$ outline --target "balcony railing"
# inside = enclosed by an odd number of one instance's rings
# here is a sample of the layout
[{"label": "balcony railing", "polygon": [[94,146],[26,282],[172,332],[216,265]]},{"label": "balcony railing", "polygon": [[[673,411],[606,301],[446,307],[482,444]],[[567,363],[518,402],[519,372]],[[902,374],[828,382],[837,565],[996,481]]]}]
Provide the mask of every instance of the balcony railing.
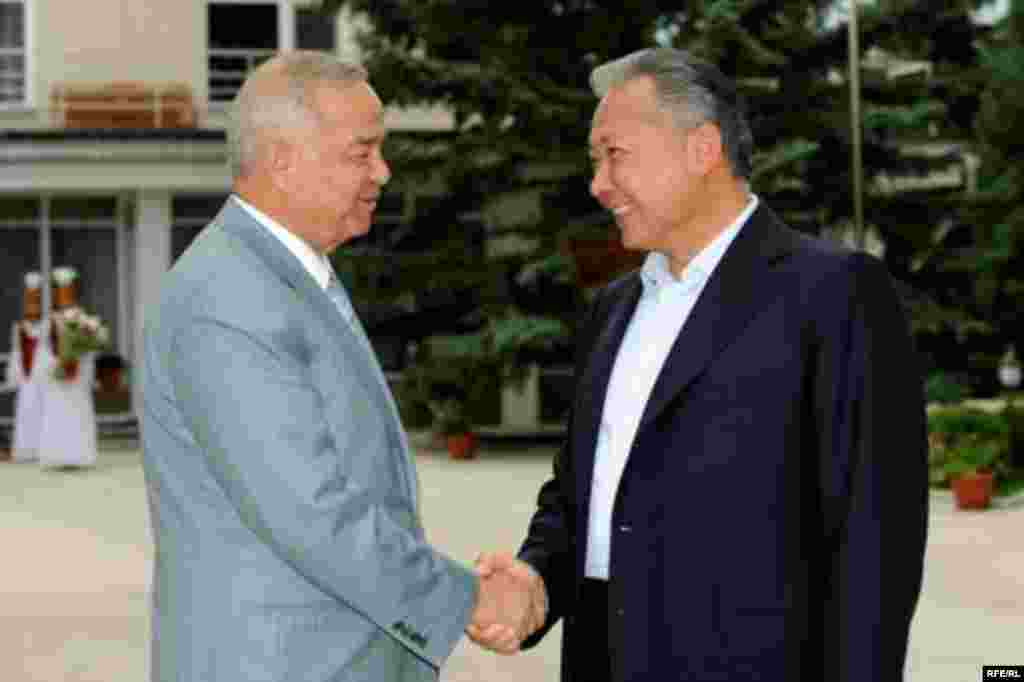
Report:
[{"label": "balcony railing", "polygon": [[50,99],[51,118],[55,126],[70,128],[129,128],[140,129],[163,128],[191,128],[196,126],[196,112],[190,89],[186,84],[169,83],[112,82],[87,84],[81,83],[55,85],[52,89]]},{"label": "balcony railing", "polygon": [[274,49],[210,49],[208,53],[209,91],[209,99],[211,103],[226,103],[231,101],[239,90],[247,75],[255,68],[278,52]]}]

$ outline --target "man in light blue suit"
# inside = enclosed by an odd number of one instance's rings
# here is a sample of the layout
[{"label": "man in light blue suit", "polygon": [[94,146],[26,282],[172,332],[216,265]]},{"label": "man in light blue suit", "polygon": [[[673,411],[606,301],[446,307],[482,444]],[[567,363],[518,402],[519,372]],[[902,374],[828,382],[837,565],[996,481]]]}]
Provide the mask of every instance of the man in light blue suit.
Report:
[{"label": "man in light blue suit", "polygon": [[152,679],[160,681],[436,681],[439,669],[470,623],[523,634],[543,624],[545,604],[512,574],[484,579],[427,545],[418,515],[416,473],[392,397],[363,330],[326,257],[335,247],[369,230],[376,201],[391,172],[380,154],[384,135],[382,107],[362,67],[320,53],[296,52],[277,56],[256,70],[244,84],[235,104],[229,138],[234,177],[233,196],[163,279],[159,304],[146,312],[142,420],[143,458],[155,540]]}]

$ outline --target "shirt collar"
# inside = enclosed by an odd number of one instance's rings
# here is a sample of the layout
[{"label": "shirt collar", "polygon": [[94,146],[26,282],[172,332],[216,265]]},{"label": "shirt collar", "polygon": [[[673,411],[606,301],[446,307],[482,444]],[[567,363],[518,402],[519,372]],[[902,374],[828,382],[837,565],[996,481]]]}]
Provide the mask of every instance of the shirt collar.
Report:
[{"label": "shirt collar", "polygon": [[282,242],[287,249],[297,258],[321,289],[326,290],[333,273],[333,269],[327,256],[315,250],[312,246],[276,221],[237,195],[232,195],[233,199],[255,220],[263,226]]},{"label": "shirt collar", "polygon": [[727,250],[758,205],[760,199],[755,195],[751,194],[746,206],[736,219],[694,257],[685,268],[679,278],[671,271],[668,256],[661,252],[651,252],[645,260],[640,273],[645,295],[671,284],[684,284],[686,288],[699,287],[711,276]]}]

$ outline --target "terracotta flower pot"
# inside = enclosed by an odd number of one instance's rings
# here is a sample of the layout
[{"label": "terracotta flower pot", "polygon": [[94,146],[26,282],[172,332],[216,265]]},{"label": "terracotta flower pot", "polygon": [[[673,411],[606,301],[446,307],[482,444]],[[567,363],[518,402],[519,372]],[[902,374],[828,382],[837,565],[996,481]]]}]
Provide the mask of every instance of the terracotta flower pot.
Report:
[{"label": "terracotta flower pot", "polygon": [[476,453],[476,441],[474,433],[463,433],[459,434],[449,434],[446,438],[446,444],[449,455],[452,459],[472,459]]},{"label": "terracotta flower pot", "polygon": [[973,509],[985,509],[990,506],[993,490],[993,474],[989,472],[976,472],[961,475],[952,479],[951,484],[957,508],[966,510]]}]

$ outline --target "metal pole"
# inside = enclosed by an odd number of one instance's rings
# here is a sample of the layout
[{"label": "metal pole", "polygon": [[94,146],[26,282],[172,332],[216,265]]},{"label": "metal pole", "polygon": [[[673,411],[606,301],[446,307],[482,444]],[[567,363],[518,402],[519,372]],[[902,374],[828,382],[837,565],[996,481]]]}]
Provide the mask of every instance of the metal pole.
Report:
[{"label": "metal pole", "polygon": [[865,250],[866,240],[863,212],[863,182],[861,100],[858,12],[858,0],[849,0],[848,37],[848,50],[850,97],[852,164],[851,170],[854,207],[854,225],[858,249]]}]

